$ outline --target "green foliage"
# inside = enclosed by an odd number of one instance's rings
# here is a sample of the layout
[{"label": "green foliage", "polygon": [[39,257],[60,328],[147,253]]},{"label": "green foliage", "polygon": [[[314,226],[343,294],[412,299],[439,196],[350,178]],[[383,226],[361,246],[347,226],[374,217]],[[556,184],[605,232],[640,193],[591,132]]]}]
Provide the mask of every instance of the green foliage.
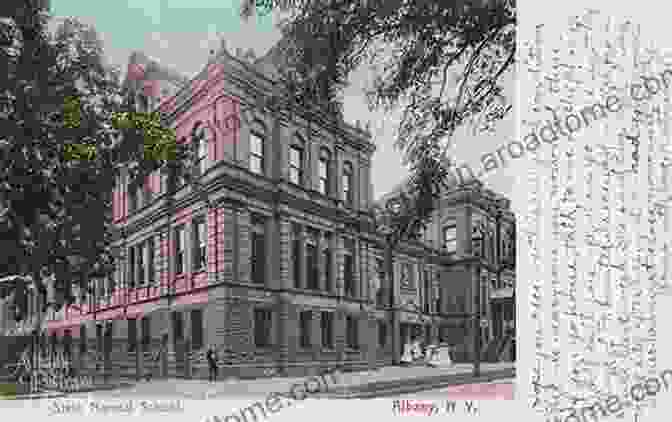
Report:
[{"label": "green foliage", "polygon": [[[89,278],[107,276],[113,271],[115,251],[110,248],[116,231],[112,224],[112,194],[121,166],[130,168],[133,183],[140,183],[151,172],[168,165],[167,159],[180,159],[188,155],[183,147],[175,147],[173,130],[163,126],[159,115],[135,113],[135,105],[121,87],[119,70],[104,66],[102,45],[94,29],[72,19],[66,19],[53,34],[46,29],[50,16],[31,1],[16,1],[10,7],[0,6],[0,163],[0,248],[3,252],[0,262],[0,277],[10,274],[29,275],[36,281],[38,291],[45,293],[44,279],[46,275],[56,275],[57,306],[73,300],[72,287],[76,283],[86,292]],[[67,155],[78,149],[95,152],[74,160]],[[147,150],[155,151],[159,146],[170,153],[148,154]],[[184,164],[171,162],[170,166],[179,167]]]},{"label": "green foliage", "polygon": [[[342,111],[341,94],[352,72],[368,62],[376,74],[374,86],[366,91],[370,108],[390,111],[401,108],[403,113],[395,144],[403,153],[405,163],[411,168],[411,179],[407,188],[412,205],[405,223],[399,225],[400,234],[411,235],[421,229],[432,210],[440,188],[444,187],[450,174],[447,164],[446,153],[457,128],[475,119],[494,102],[502,99],[502,76],[514,66],[516,54],[516,0],[369,0],[359,1],[337,0],[270,0],[274,9],[284,13],[281,25],[284,35],[282,57],[286,58],[286,78],[300,105],[316,103],[338,116]],[[240,14],[246,18],[257,13],[255,0],[243,0]]]}]

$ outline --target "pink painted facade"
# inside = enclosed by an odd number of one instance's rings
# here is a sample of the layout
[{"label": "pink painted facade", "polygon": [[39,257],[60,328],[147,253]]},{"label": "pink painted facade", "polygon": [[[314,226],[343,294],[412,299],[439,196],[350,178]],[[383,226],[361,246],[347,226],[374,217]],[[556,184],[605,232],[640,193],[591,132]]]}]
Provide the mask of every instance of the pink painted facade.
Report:
[{"label": "pink painted facade", "polygon": [[[468,316],[474,305],[472,285],[479,280],[500,298],[484,311],[493,324],[483,330],[484,348],[494,350],[512,345],[507,324],[512,321],[511,298],[503,294],[503,286],[515,279],[510,253],[512,219],[506,200],[497,199],[478,184],[447,193],[446,205],[433,216],[422,241],[400,245],[394,256],[395,286],[382,281],[380,290],[372,293],[372,279],[381,275],[386,242],[375,228],[372,215],[371,157],[375,149],[366,130],[340,122],[330,125],[308,113],[274,114],[260,104],[264,93],[277,91],[268,72],[277,53],[273,51],[253,63],[221,51],[200,74],[188,81],[139,54],[132,56],[127,84],[150,109],[160,109],[172,123],[179,142],[190,142],[194,131],[208,128],[207,165],[200,177],[202,192],[185,185],[168,194],[158,172],[146,180],[147,198],[129,192],[123,176],[113,194],[113,221],[123,230],[115,244],[121,252],[113,284],[99,280],[95,290],[105,293],[66,312],[65,318],[47,324],[58,339],[67,332],[82,343],[80,366],[91,368],[90,350],[104,353],[106,369],[133,377],[149,372],[166,376],[207,377],[202,348],[214,343],[232,375],[261,376],[271,370],[295,375],[336,366],[374,367],[391,362],[394,343],[421,334],[428,341],[456,342],[457,356],[467,360],[470,352]],[[459,259],[472,253],[471,227],[477,217],[491,222],[485,243],[507,245],[499,255]],[[446,256],[445,222],[455,228],[455,255]],[[400,314],[398,324],[389,321],[391,296]],[[152,355],[162,351],[160,363],[152,363]]]}]

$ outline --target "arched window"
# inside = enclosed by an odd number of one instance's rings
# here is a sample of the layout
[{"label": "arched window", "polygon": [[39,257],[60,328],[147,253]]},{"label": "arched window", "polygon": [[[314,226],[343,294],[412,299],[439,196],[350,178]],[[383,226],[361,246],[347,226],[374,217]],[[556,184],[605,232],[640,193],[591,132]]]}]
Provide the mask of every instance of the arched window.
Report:
[{"label": "arched window", "polygon": [[265,140],[263,136],[260,132],[255,130],[250,133],[250,141],[249,164],[249,170],[254,173],[261,175],[265,174]]},{"label": "arched window", "polygon": [[348,205],[352,205],[354,196],[353,193],[353,165],[349,162],[345,162],[343,166],[342,185],[343,183],[343,198],[344,202]]},{"label": "arched window", "polygon": [[320,157],[318,166],[319,184],[319,190],[321,194],[325,195],[329,195],[331,190],[331,158],[329,150],[323,147],[320,152]]},{"label": "arched window", "polygon": [[192,133],[192,138],[195,143],[196,161],[195,171],[197,176],[203,175],[209,167],[208,151],[208,147],[214,138],[211,129],[205,124],[201,122],[197,122]]},{"label": "arched window", "polygon": [[303,181],[304,150],[302,141],[298,140],[290,146],[289,161],[289,176],[290,182],[297,185],[301,185]]}]

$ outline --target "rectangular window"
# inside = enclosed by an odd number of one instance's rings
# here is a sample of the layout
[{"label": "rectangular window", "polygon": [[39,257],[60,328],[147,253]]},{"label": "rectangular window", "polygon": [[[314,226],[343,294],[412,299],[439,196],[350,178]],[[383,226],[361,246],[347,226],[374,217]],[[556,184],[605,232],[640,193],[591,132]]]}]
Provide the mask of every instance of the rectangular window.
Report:
[{"label": "rectangular window", "polygon": [[265,309],[254,309],[254,336],[255,346],[260,348],[271,347],[272,314],[272,311]]},{"label": "rectangular window", "polygon": [[494,230],[494,228],[491,224],[488,239],[490,255],[490,261],[494,263],[497,262],[498,257],[497,256],[497,247],[496,238]]},{"label": "rectangular window", "polygon": [[116,286],[115,279],[115,275],[109,275],[107,279],[107,290],[106,295],[107,297],[111,297],[115,290]]},{"label": "rectangular window", "polygon": [[356,318],[351,316],[346,316],[346,337],[347,347],[356,351],[359,347],[358,334],[358,322]]},{"label": "rectangular window", "polygon": [[106,287],[103,279],[98,278],[94,280],[97,287],[97,297],[100,299],[106,299],[105,295]]},{"label": "rectangular window", "polygon": [[128,352],[135,352],[137,347],[137,320],[133,318],[129,318],[127,321],[128,325],[128,331],[127,329],[128,337]]},{"label": "rectangular window", "polygon": [[148,257],[147,255],[148,277],[148,283],[152,286],[155,282],[155,271],[154,256],[155,252],[154,243],[154,238],[150,237],[146,243],[147,247],[147,251]]},{"label": "rectangular window", "polygon": [[149,347],[151,342],[151,322],[150,317],[143,317],[141,321],[141,335],[143,350],[145,352],[149,351]]},{"label": "rectangular window", "polygon": [[318,255],[316,233],[309,231],[306,242],[306,255],[307,277],[307,288],[315,290],[319,289],[319,278]]},{"label": "rectangular window", "polygon": [[135,247],[128,248],[129,266],[128,271],[129,269],[129,273],[128,288],[135,289],[136,275],[136,256]]},{"label": "rectangular window", "polygon": [[80,325],[80,346],[79,351],[80,349],[80,354],[85,354],[87,351],[87,336],[86,325],[81,324],[83,325]]},{"label": "rectangular window", "polygon": [[424,285],[423,296],[423,312],[428,313],[432,312],[430,307],[432,290],[431,289],[431,280],[429,271],[424,271],[423,281]]},{"label": "rectangular window", "polygon": [[259,135],[254,132],[250,134],[250,144],[249,167],[250,171],[256,174],[264,175],[264,142],[263,138]]},{"label": "rectangular window", "polygon": [[301,288],[301,241],[300,237],[301,235],[301,231],[300,226],[294,224],[293,228],[292,251],[293,268],[293,272],[294,284],[295,288]]},{"label": "rectangular window", "polygon": [[412,264],[408,263],[401,263],[400,285],[406,288],[410,289],[414,288],[413,277],[413,268]]},{"label": "rectangular window", "polygon": [[209,167],[208,147],[213,140],[213,135],[209,127],[205,125],[201,125],[197,128],[197,132],[193,139],[196,144],[194,145],[196,156],[196,165],[193,172],[198,176],[204,175]]},{"label": "rectangular window", "polygon": [[386,303],[385,296],[385,292],[386,290],[383,284],[385,282],[387,274],[386,273],[385,263],[383,259],[376,258],[376,267],[377,275],[380,285],[380,287],[376,293],[376,300],[378,305],[382,306]]},{"label": "rectangular window", "polygon": [[139,207],[138,201],[138,197],[136,192],[137,190],[137,186],[130,186],[129,184],[128,193],[128,202],[129,212],[133,212],[136,211]]},{"label": "rectangular window", "polygon": [[379,320],[378,323],[378,343],[381,348],[385,346],[386,345],[387,335],[387,325],[386,321]]},{"label": "rectangular window", "polygon": [[146,269],[145,266],[145,261],[146,249],[143,242],[135,247],[136,254],[137,272],[137,284],[142,287],[145,283],[145,273]]},{"label": "rectangular window", "polygon": [[324,195],[328,195],[330,192],[331,177],[330,176],[330,165],[331,165],[329,152],[325,149],[321,150],[320,159],[318,165],[319,188],[319,192]]},{"label": "rectangular window", "polygon": [[184,226],[179,226],[174,231],[175,255],[175,274],[182,274],[184,271],[184,260],[185,256],[184,252],[185,246],[185,230]]},{"label": "rectangular window", "polygon": [[331,240],[330,236],[325,236],[324,240],[325,244],[323,251],[323,267],[325,282],[325,291],[329,292],[332,291],[332,251],[330,247],[331,245]]},{"label": "rectangular window", "polygon": [[352,164],[348,162],[345,162],[343,168],[342,182],[343,188],[343,201],[348,205],[352,205],[354,196],[353,193],[353,173],[354,175]]},{"label": "rectangular window", "polygon": [[193,254],[193,271],[204,271],[206,268],[207,252],[206,248],[207,242],[206,226],[205,219],[200,218],[194,220],[193,227],[193,244],[192,248]]},{"label": "rectangular window", "polygon": [[208,139],[202,139],[198,144],[198,164],[199,174],[202,175],[206,172],[209,166],[208,153]]},{"label": "rectangular window", "polygon": [[64,355],[68,357],[71,357],[72,347],[72,337],[71,330],[67,328],[64,332],[63,341],[63,347]]},{"label": "rectangular window", "polygon": [[201,309],[196,309],[191,311],[191,344],[192,350],[197,350],[201,349],[204,345],[203,311]]},{"label": "rectangular window", "polygon": [[328,349],[334,349],[333,323],[333,313],[324,311],[321,314],[321,319],[320,323],[321,327],[321,333],[322,347]]},{"label": "rectangular window", "polygon": [[160,170],[160,194],[164,194],[168,192],[168,183],[169,175],[168,171],[164,168],[165,169]]},{"label": "rectangular window", "polygon": [[297,185],[301,185],[303,181],[303,149],[297,146],[290,146],[290,161],[289,165],[290,177],[290,182]]},{"label": "rectangular window", "polygon": [[354,247],[354,242],[350,239],[345,239],[344,256],[344,288],[346,296],[354,297],[356,293],[354,271],[355,270]]},{"label": "rectangular window", "polygon": [[454,222],[450,223],[443,228],[443,246],[447,253],[455,253],[457,250],[457,230],[456,223]]},{"label": "rectangular window", "polygon": [[102,323],[98,323],[100,324],[96,324],[96,350],[100,352],[103,350],[103,343],[104,339],[103,338],[103,327]]},{"label": "rectangular window", "polygon": [[251,246],[251,273],[253,283],[261,284],[265,284],[266,258],[266,244],[265,227],[266,223],[264,218],[259,216],[253,216],[252,221]]},{"label": "rectangular window", "polygon": [[184,331],[183,320],[181,312],[177,311],[172,313],[173,329],[173,337],[176,343],[177,342],[184,339]]},{"label": "rectangular window", "polygon": [[312,311],[302,311],[300,314],[300,346],[303,348],[311,348],[311,341],[310,337],[312,316]]}]

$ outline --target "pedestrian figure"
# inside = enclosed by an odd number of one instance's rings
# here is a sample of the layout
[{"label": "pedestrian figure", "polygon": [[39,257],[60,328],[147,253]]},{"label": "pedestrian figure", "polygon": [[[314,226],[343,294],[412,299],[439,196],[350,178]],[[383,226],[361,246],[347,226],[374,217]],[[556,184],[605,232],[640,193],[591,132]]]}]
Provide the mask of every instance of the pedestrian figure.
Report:
[{"label": "pedestrian figure", "polygon": [[210,345],[208,349],[206,354],[206,358],[208,362],[209,370],[209,381],[216,381],[218,369],[217,361],[217,357],[215,349],[213,345]]}]

